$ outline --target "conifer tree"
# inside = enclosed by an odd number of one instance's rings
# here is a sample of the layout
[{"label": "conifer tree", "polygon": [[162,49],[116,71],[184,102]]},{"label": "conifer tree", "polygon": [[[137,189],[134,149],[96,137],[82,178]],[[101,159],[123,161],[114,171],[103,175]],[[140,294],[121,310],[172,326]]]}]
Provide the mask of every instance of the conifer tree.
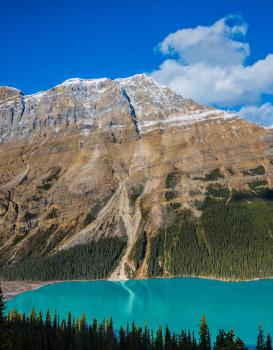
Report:
[{"label": "conifer tree", "polygon": [[58,318],[55,310],[53,321],[52,328],[52,337],[53,349],[58,350],[60,347],[58,339]]},{"label": "conifer tree", "polygon": [[82,335],[86,335],[87,333],[87,323],[85,314],[82,314],[82,316],[79,322],[79,328],[80,332]]},{"label": "conifer tree", "polygon": [[272,339],[270,334],[268,334],[266,339],[265,350],[272,350]]},{"label": "conifer tree", "polygon": [[159,327],[156,334],[155,345],[155,350],[163,350],[163,338],[162,329],[163,328]]},{"label": "conifer tree", "polygon": [[90,328],[89,329],[89,333],[90,343],[94,345],[93,346],[95,349],[98,343],[98,323],[96,319],[93,319],[93,322]]},{"label": "conifer tree", "polygon": [[5,326],[5,319],[4,314],[5,308],[4,299],[1,287],[1,284],[0,286],[0,350],[10,350],[12,349],[12,345],[10,339],[10,335]]},{"label": "conifer tree", "polygon": [[258,329],[259,331],[257,341],[256,350],[264,350],[265,348],[264,336],[262,326],[261,328],[261,324]]},{"label": "conifer tree", "polygon": [[192,350],[197,350],[198,348],[197,342],[195,336],[194,332],[193,331],[192,338]]},{"label": "conifer tree", "polygon": [[205,315],[203,315],[201,321],[199,333],[199,349],[202,350],[210,350],[211,348],[210,334],[208,328],[206,321]]},{"label": "conifer tree", "polygon": [[113,323],[113,321],[111,317],[107,327],[106,332],[106,344],[107,342],[106,348],[109,349],[114,349],[116,345],[115,338]]},{"label": "conifer tree", "polygon": [[123,327],[120,327],[119,334],[119,346],[120,350],[126,350],[127,348],[126,333]]},{"label": "conifer tree", "polygon": [[41,311],[39,311],[38,315],[37,320],[40,326],[41,327],[43,323],[43,316]]},{"label": "conifer tree", "polygon": [[80,349],[82,349],[84,350],[88,348],[88,327],[85,314],[83,314],[79,322],[79,326],[80,344]]},{"label": "conifer tree", "polygon": [[47,310],[45,322],[45,339],[46,337],[45,343],[47,343],[47,346],[50,350],[52,347],[52,322],[51,317],[50,310]]},{"label": "conifer tree", "polygon": [[30,314],[30,321],[34,326],[36,322],[36,315],[35,310],[33,307]]},{"label": "conifer tree", "polygon": [[172,350],[173,346],[172,348],[172,339],[170,331],[168,327],[169,326],[166,326],[165,331],[165,350]]},{"label": "conifer tree", "polygon": [[235,335],[233,330],[230,330],[226,335],[226,345],[228,349],[232,349],[230,348],[234,347],[235,341]]},{"label": "conifer tree", "polygon": [[215,346],[214,345],[214,350],[220,350],[225,348],[226,346],[226,332],[222,329],[220,329],[216,337]]}]

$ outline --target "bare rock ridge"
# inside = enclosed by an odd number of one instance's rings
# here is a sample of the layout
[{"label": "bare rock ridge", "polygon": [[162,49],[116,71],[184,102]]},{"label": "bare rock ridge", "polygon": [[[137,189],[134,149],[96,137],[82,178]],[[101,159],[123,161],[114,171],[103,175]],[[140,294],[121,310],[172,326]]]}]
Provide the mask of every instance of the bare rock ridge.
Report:
[{"label": "bare rock ridge", "polygon": [[231,117],[228,113],[199,105],[191,100],[185,99],[166,88],[160,86],[150,78],[144,75],[138,75],[130,78],[113,80],[107,79],[94,79],[90,80],[76,79],[70,79],[50,90],[26,96],[20,91],[13,88],[2,87],[0,91],[0,114],[1,138],[3,142],[14,137],[22,137],[46,132],[57,133],[69,129],[77,129],[83,134],[87,134],[93,129],[121,129],[133,125],[137,134],[146,133],[155,129],[181,125],[208,118]]},{"label": "bare rock ridge", "polygon": [[[29,96],[14,88],[0,87],[0,276],[11,279],[32,279],[111,278],[118,279],[189,274],[203,274],[221,275],[221,266],[216,270],[207,268],[189,267],[196,258],[187,253],[193,246],[206,260],[209,267],[220,251],[206,225],[208,207],[214,208],[207,199],[227,207],[228,214],[232,210],[238,194],[246,193],[250,196],[239,203],[246,205],[253,203],[251,208],[266,204],[268,211],[268,227],[263,228],[271,241],[271,195],[273,163],[273,137],[272,130],[248,123],[231,113],[204,106],[176,94],[169,89],[159,85],[148,76],[138,75],[123,79],[70,79],[51,89]],[[173,232],[188,232],[185,222],[194,226],[191,243],[185,241],[187,234],[173,237]],[[226,276],[237,279],[239,272],[233,266]],[[262,270],[261,275],[273,274],[273,265],[268,271]],[[69,266],[75,271],[61,271],[61,266]],[[78,273],[72,261],[82,264]],[[37,269],[30,272],[29,266],[33,266],[33,260]],[[246,263],[250,259],[248,255],[243,258]],[[230,239],[232,252],[234,240]],[[230,233],[237,231],[231,226]],[[251,276],[258,274],[255,269]],[[171,229],[175,223],[178,227]]]}]

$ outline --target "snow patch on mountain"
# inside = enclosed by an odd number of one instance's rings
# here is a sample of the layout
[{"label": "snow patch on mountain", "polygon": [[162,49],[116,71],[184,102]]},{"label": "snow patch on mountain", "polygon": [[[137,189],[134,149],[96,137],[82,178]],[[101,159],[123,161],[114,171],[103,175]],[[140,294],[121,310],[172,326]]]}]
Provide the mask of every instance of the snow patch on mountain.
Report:
[{"label": "snow patch on mountain", "polygon": [[151,130],[168,128],[174,126],[178,127],[186,124],[209,120],[231,118],[233,114],[201,105],[189,99],[185,99],[168,88],[161,86],[150,77],[144,74],[139,74],[131,77],[112,80],[107,78],[91,79],[85,79],[77,78],[69,79],[51,89],[18,98],[20,91],[15,89],[16,94],[12,98],[13,90],[4,91],[0,112],[0,127],[2,139],[14,136],[22,136],[31,135],[37,131],[50,129],[54,132],[59,132],[63,129],[79,126],[80,133],[86,135],[90,134],[93,128],[109,128],[109,122],[113,128],[124,127],[132,123],[138,136]]}]

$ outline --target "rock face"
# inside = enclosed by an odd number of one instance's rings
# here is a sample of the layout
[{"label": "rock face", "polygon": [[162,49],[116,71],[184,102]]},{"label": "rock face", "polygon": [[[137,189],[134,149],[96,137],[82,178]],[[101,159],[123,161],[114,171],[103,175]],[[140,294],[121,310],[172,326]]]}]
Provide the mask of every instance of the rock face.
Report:
[{"label": "rock face", "polygon": [[[149,276],[149,264],[153,238],[174,213],[184,215],[185,210],[190,211],[194,221],[200,218],[203,212],[202,204],[208,193],[208,187],[213,184],[229,190],[225,203],[231,200],[233,192],[249,192],[272,187],[273,139],[272,131],[247,122],[230,113],[201,105],[177,95],[167,88],[160,86],[146,75],[137,75],[126,79],[97,79],[91,80],[71,79],[47,91],[27,96],[18,90],[7,87],[0,87],[0,263],[3,268],[30,259],[57,255],[72,248],[115,237],[125,241],[126,245],[107,275],[113,278],[140,277]],[[145,247],[136,263],[134,252],[143,232],[145,232]],[[174,275],[163,268],[160,275]]]},{"label": "rock face", "polygon": [[55,134],[66,131],[77,131],[82,135],[87,135],[98,129],[109,134],[113,137],[123,134],[122,129],[126,128],[138,136],[160,129],[164,129],[188,124],[205,119],[225,118],[232,117],[228,114],[211,108],[207,108],[173,93],[170,89],[159,86],[150,78],[144,75],[138,75],[130,78],[113,80],[105,79],[84,80],[80,79],[70,79],[50,90],[25,97],[22,92],[12,88],[4,87],[0,88],[1,116],[0,121],[2,142],[12,139],[21,139],[27,136],[33,137],[38,135],[44,137],[50,133]]}]

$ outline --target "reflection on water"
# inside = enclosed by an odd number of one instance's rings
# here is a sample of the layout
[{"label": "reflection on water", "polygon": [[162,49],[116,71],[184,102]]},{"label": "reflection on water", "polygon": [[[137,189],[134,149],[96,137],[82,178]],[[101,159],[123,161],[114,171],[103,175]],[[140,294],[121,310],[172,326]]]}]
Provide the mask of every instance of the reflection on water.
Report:
[{"label": "reflection on water", "polygon": [[121,281],[120,283],[123,288],[127,291],[129,295],[128,302],[127,310],[127,314],[131,314],[132,313],[133,305],[135,298],[136,297],[135,294],[126,283],[125,281]]}]

